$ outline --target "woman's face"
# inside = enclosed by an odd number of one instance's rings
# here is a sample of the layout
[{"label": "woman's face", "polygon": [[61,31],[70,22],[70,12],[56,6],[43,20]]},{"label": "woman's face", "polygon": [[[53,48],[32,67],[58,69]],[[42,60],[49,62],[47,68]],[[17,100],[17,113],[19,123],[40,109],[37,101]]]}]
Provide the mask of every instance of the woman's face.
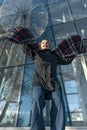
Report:
[{"label": "woman's face", "polygon": [[40,44],[40,48],[43,49],[50,49],[50,45],[48,41],[47,40],[43,40]]}]

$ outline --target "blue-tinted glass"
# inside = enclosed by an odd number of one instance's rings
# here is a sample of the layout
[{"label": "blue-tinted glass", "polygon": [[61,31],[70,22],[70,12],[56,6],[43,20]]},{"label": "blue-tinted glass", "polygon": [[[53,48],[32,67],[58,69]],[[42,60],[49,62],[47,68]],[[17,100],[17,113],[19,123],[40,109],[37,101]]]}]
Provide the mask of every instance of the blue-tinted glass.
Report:
[{"label": "blue-tinted glass", "polygon": [[80,20],[77,20],[76,23],[79,34],[83,37],[87,37],[87,24],[84,23],[87,23],[87,18],[84,19]]},{"label": "blue-tinted glass", "polygon": [[58,26],[58,24],[54,26],[53,27],[56,41],[56,45],[57,44],[63,40],[64,39],[74,34],[76,34],[74,24],[73,22],[66,22],[68,23],[60,24]]},{"label": "blue-tinted glass", "polygon": [[72,80],[68,81],[66,81],[64,82],[65,86],[65,89],[66,93],[77,93],[77,90],[76,81]]},{"label": "blue-tinted glass", "polygon": [[[76,33],[76,27],[78,31],[82,36],[87,36],[87,29],[86,31],[87,25],[87,18],[86,20],[87,14],[87,1],[85,0],[44,0],[40,0],[45,5],[47,11],[49,16],[48,19],[48,23],[47,27],[45,31],[38,39],[38,41],[42,40],[43,39],[48,39],[50,42],[52,48],[56,47],[55,46],[55,39],[57,44],[66,37]],[[18,122],[17,126],[29,126],[30,122],[31,114],[32,94],[32,89],[31,91],[32,84],[31,86],[34,69],[34,65],[32,60],[27,56],[26,59],[27,60],[24,72],[24,76],[23,80],[22,91],[18,92],[21,94],[20,102],[20,106],[19,113]],[[74,116],[79,115],[74,112],[80,111],[80,105],[78,95],[72,95],[76,93],[77,93],[77,89],[75,81],[73,80],[74,78],[73,72],[69,73],[69,66],[65,68],[66,70],[63,76],[64,76],[64,80],[63,80],[62,79],[61,74],[59,68],[58,71],[58,78],[60,82],[64,99],[66,112],[68,112],[68,110],[66,101],[66,97],[67,95],[67,99],[70,112],[71,112],[75,113],[73,117],[73,121],[77,121],[79,120],[74,120]],[[4,56],[4,52],[1,56],[3,60],[1,60],[0,59],[0,63],[3,61],[3,65],[5,66],[6,64],[6,60],[2,56],[10,57],[7,54],[8,51],[6,49],[6,55]],[[66,121],[69,122],[70,122],[70,120],[69,113],[66,113]],[[44,111],[44,116],[47,122],[48,117],[46,109]],[[0,80],[0,81],[4,79],[4,72],[3,70],[3,75],[1,75],[2,73],[2,69],[0,72],[1,79]],[[42,3],[38,3],[39,0],[36,0],[35,3],[37,5]],[[13,108],[12,106],[12,112],[14,108],[15,110],[16,104],[16,103],[13,104],[15,104]],[[3,3],[4,0],[0,0],[0,4]],[[63,81],[65,86],[65,91],[64,93]],[[4,104],[3,101],[2,102],[0,105],[2,105],[3,103],[3,108],[4,108]],[[17,60],[17,64],[20,64],[19,60]],[[68,80],[72,80],[70,81],[65,81],[65,79]],[[49,112],[49,107],[47,109]],[[69,4],[70,2],[70,6],[69,8]],[[8,106],[11,107],[11,105]],[[71,6],[71,11],[70,9]],[[43,20],[42,18],[41,20]],[[23,70],[22,68],[21,70]],[[7,119],[6,117],[5,119]],[[19,0],[18,1],[19,3]],[[25,1],[24,2],[25,4]],[[75,20],[77,21],[74,21]],[[9,24],[9,21],[8,22]],[[36,22],[35,23],[36,25]],[[13,51],[14,53],[14,50]],[[13,59],[12,60],[13,62]],[[15,74],[15,71],[14,72]],[[6,92],[6,89],[5,90]],[[18,106],[17,107],[18,109]],[[10,111],[11,113],[11,110]],[[11,121],[11,118],[10,119]]]},{"label": "blue-tinted glass", "polygon": [[68,2],[66,1],[61,1],[63,0],[59,1],[54,1],[54,2],[49,4],[50,14],[51,12],[52,23],[54,24],[58,24],[62,23],[62,24],[67,22],[68,21],[72,21],[72,16],[70,10],[68,6]]},{"label": "blue-tinted glass", "polygon": [[0,3],[1,5],[4,1],[5,0],[0,0]]},{"label": "blue-tinted glass", "polygon": [[70,112],[74,111],[72,112],[76,111],[79,111],[80,110],[80,106],[79,99],[77,94],[73,94],[75,95],[67,95],[67,98]]},{"label": "blue-tinted glass", "polygon": [[17,126],[29,126],[30,124],[31,115],[32,105],[32,79],[34,71],[34,66],[33,65],[29,65],[25,67],[24,74],[23,82],[21,96],[20,106],[19,113],[18,122]]},{"label": "blue-tinted glass", "polygon": [[87,17],[87,1],[85,0],[70,0],[70,4],[73,15],[74,19],[79,19]]},{"label": "blue-tinted glass", "polygon": [[77,123],[80,121],[79,125],[81,126],[81,121],[83,121],[83,116],[81,112],[77,112],[75,113],[76,112],[70,114],[71,116],[71,120],[76,122]]}]

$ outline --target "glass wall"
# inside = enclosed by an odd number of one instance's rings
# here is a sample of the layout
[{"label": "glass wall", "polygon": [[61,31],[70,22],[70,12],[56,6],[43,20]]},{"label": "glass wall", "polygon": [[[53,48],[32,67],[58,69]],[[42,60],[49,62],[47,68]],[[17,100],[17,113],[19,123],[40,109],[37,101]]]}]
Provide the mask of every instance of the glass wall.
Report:
[{"label": "glass wall", "polygon": [[6,44],[5,49],[4,47],[1,51],[0,60],[0,126],[16,126],[16,122],[17,122],[19,108],[21,92],[21,87],[22,83],[23,75],[24,68],[25,56],[22,51],[22,50],[19,45],[16,45],[12,44],[12,46],[9,42],[9,44]]},{"label": "glass wall", "polygon": [[[9,126],[15,127],[13,126],[23,127],[30,126],[32,113],[32,80],[34,72],[34,64],[32,60],[22,52],[22,47],[19,45],[15,45],[12,43],[7,41],[2,44],[4,44],[3,48],[0,48],[0,126],[3,127],[11,127]],[[42,39],[46,39],[49,40],[52,49],[56,48],[59,43],[64,39],[72,35],[73,34],[78,34],[82,36],[83,37],[87,37],[87,4],[86,0],[41,0],[41,1],[46,9],[48,16],[47,26],[45,31],[44,32],[37,40],[39,43]],[[87,93],[87,60],[87,54],[83,55],[77,56],[71,64],[64,66],[58,66],[57,71],[58,78],[60,81],[63,97],[65,105],[66,117],[66,126],[86,126],[87,124],[87,97],[86,99]],[[46,126],[50,126],[50,101],[46,101],[46,105],[44,111],[44,118]],[[2,26],[0,29],[0,35],[3,31]],[[38,2],[34,0],[35,1],[36,5]],[[0,5],[3,1],[1,0]]]},{"label": "glass wall", "polygon": [[74,74],[73,69],[71,65],[66,66],[68,67],[65,66],[61,67],[61,69],[63,77],[64,86],[66,98],[68,104],[69,112],[70,117],[71,125],[76,126],[80,125],[81,126],[83,121],[83,117],[81,107],[80,101],[79,94],[76,81]]}]

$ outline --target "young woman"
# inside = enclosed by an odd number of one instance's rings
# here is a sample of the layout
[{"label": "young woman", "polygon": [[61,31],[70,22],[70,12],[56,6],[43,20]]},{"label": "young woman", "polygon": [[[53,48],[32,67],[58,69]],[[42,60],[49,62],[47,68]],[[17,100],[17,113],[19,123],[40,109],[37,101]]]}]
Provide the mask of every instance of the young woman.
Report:
[{"label": "young woman", "polygon": [[65,110],[63,100],[62,98],[60,85],[59,81],[57,77],[57,66],[60,65],[66,65],[71,63],[74,58],[74,56],[66,60],[65,60],[61,57],[58,56],[55,51],[51,51],[49,42],[47,40],[43,40],[39,45],[39,48],[36,50],[32,49],[32,47],[25,45],[23,48],[24,53],[28,54],[34,61],[35,63],[35,72],[33,80],[33,85],[32,83],[33,89],[33,96],[32,113],[31,126],[31,130],[45,130],[45,126],[43,118],[43,109],[45,105],[45,99],[50,99],[51,101],[51,108],[50,112],[51,124],[51,130],[65,130]]},{"label": "young woman", "polygon": [[[24,45],[23,49],[24,53],[28,54],[34,61],[35,63],[35,72],[33,80],[33,85],[32,83],[33,89],[33,101],[31,126],[31,130],[45,130],[45,126],[43,118],[43,109],[45,105],[45,99],[50,99],[51,101],[51,108],[50,112],[51,120],[51,130],[64,130],[65,128],[65,119],[64,104],[62,99],[61,90],[60,84],[58,79],[57,78],[57,66],[60,65],[66,65],[71,63],[72,61],[78,54],[87,53],[87,38],[81,38],[81,36],[77,35],[73,35],[66,39],[61,41],[56,49],[52,51],[50,48],[50,45],[48,41],[46,40],[44,40],[37,46],[38,45],[34,37],[28,28],[18,27],[14,27],[10,29],[5,34],[0,37],[0,41],[2,41],[6,40],[11,41],[14,43]],[[4,47],[2,43],[4,43],[5,42],[0,42],[0,48],[3,47]]]}]

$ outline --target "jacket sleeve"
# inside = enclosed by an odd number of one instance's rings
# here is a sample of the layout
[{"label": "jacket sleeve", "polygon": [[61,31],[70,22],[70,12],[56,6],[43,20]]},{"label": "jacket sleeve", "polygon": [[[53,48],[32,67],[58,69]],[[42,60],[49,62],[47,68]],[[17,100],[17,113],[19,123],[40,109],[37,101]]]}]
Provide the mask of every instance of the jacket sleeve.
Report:
[{"label": "jacket sleeve", "polygon": [[64,56],[62,56],[55,52],[57,51],[53,50],[53,52],[57,57],[57,64],[62,65],[66,65],[71,64],[74,59],[76,56],[77,55],[67,56],[62,55]]},{"label": "jacket sleeve", "polygon": [[66,65],[71,64],[74,59],[76,56],[74,55],[70,57],[63,57],[57,56],[58,58],[58,64],[62,65]]},{"label": "jacket sleeve", "polygon": [[23,52],[27,55],[33,60],[35,59],[36,51],[35,53],[35,49],[34,51],[30,45],[24,45],[22,48]]}]

